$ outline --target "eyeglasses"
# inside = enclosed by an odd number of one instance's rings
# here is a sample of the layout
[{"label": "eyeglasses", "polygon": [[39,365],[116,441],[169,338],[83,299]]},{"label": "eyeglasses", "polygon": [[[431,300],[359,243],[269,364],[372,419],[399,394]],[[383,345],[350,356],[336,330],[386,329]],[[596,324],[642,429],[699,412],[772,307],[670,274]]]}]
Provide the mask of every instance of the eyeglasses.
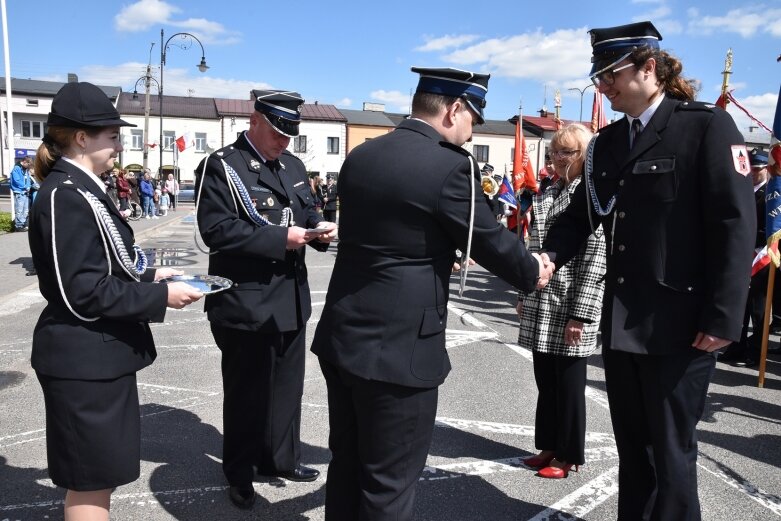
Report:
[{"label": "eyeglasses", "polygon": [[630,67],[635,66],[635,63],[629,63],[620,67],[607,71],[598,74],[591,77],[591,80],[595,87],[599,88],[600,84],[603,84],[609,86],[613,85],[615,81],[615,75],[619,72]]},{"label": "eyeglasses", "polygon": [[569,158],[580,152],[580,151],[576,149],[568,150],[550,150],[550,154],[552,157],[556,157]]}]

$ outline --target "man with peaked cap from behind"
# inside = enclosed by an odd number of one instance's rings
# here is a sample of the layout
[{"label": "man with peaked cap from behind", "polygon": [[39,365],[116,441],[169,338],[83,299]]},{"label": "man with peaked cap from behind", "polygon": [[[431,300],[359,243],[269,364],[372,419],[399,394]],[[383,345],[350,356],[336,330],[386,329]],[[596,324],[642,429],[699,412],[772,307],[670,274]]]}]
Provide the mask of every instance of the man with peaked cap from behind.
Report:
[{"label": "man with peaked cap from behind", "polygon": [[613,109],[627,116],[603,128],[589,146],[583,184],[578,187],[567,210],[554,223],[542,247],[559,266],[570,260],[598,224],[606,231],[607,269],[601,328],[606,385],[619,459],[619,520],[695,521],[701,519],[697,485],[697,425],[702,415],[718,349],[740,339],[756,228],[756,216],[746,146],[730,115],[711,104],[695,102],[692,83],[681,77],[682,63],[659,47],[660,34],[649,21],[591,31],[593,52],[591,77],[599,93],[606,95]]},{"label": "man with peaked cap from behind", "polygon": [[420,77],[410,116],[392,132],[358,146],[348,155],[339,175],[340,219],[340,244],[323,311],[311,349],[319,358],[328,389],[331,459],[326,486],[325,518],[329,521],[404,521],[412,518],[415,488],[424,466],[433,431],[438,389],[451,369],[444,343],[450,275],[457,247],[466,252],[470,228],[470,207],[475,208],[471,252],[477,262],[523,291],[532,291],[541,277],[544,284],[553,268],[528,252],[522,242],[494,219],[481,187],[479,169],[474,158],[460,146],[471,139],[473,126],[482,122],[489,76],[453,69],[412,68]]},{"label": "man with peaked cap from behind", "polygon": [[311,303],[305,263],[305,244],[323,252],[336,234],[336,225],[323,221],[316,211],[305,168],[301,161],[286,150],[291,137],[298,135],[302,100],[298,93],[282,91],[252,91],[255,102],[249,128],[235,142],[209,156],[200,182],[197,215],[201,236],[210,250],[209,273],[229,278],[236,284],[226,291],[207,296],[205,306],[216,343],[221,351],[224,394],[223,469],[229,484],[229,499],[240,508],[251,508],[256,498],[252,483],[256,467],[259,474],[280,476],[293,481],[314,481],[320,472],[300,464],[300,422],[305,362],[305,325],[311,314]]}]

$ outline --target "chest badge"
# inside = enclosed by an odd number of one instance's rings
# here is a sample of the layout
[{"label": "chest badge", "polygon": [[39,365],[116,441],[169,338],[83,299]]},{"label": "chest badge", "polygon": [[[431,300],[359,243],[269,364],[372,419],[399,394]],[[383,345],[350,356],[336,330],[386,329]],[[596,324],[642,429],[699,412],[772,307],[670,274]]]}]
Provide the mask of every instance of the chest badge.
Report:
[{"label": "chest badge", "polygon": [[269,197],[266,202],[269,207],[273,207],[275,203],[274,199],[271,197]]},{"label": "chest badge", "polygon": [[261,166],[260,162],[254,159],[253,158],[250,162],[250,167],[254,169],[259,170]]}]

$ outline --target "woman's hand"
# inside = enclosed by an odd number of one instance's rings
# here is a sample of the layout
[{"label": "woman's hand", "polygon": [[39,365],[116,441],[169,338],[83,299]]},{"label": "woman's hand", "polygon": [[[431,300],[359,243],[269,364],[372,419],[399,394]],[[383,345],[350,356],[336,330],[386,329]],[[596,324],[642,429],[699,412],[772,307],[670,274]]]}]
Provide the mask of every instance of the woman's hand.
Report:
[{"label": "woman's hand", "polygon": [[156,282],[160,280],[168,277],[180,275],[184,275],[184,272],[174,268],[167,267],[163,268],[156,269],[154,281]]},{"label": "woman's hand", "polygon": [[522,300],[518,300],[515,310],[520,320],[521,316],[522,318],[523,306],[523,302]]},{"label": "woman's hand", "polygon": [[203,293],[194,288],[188,284],[183,282],[175,282],[167,285],[168,290],[167,307],[177,309],[181,309],[190,304],[197,301],[203,297]]},{"label": "woman's hand", "polygon": [[567,322],[565,327],[564,334],[564,341],[566,345],[574,347],[578,345],[582,338],[584,323],[572,319]]}]

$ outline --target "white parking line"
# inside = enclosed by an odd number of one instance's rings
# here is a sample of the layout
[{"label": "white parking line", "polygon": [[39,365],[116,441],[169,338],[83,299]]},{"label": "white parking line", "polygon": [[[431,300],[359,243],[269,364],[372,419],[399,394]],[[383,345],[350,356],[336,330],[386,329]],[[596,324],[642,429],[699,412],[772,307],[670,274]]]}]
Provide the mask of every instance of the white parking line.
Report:
[{"label": "white parking line", "polygon": [[533,517],[528,521],[538,521],[569,520],[583,517],[606,500],[618,492],[617,474],[619,467],[615,466],[563,498]]}]

